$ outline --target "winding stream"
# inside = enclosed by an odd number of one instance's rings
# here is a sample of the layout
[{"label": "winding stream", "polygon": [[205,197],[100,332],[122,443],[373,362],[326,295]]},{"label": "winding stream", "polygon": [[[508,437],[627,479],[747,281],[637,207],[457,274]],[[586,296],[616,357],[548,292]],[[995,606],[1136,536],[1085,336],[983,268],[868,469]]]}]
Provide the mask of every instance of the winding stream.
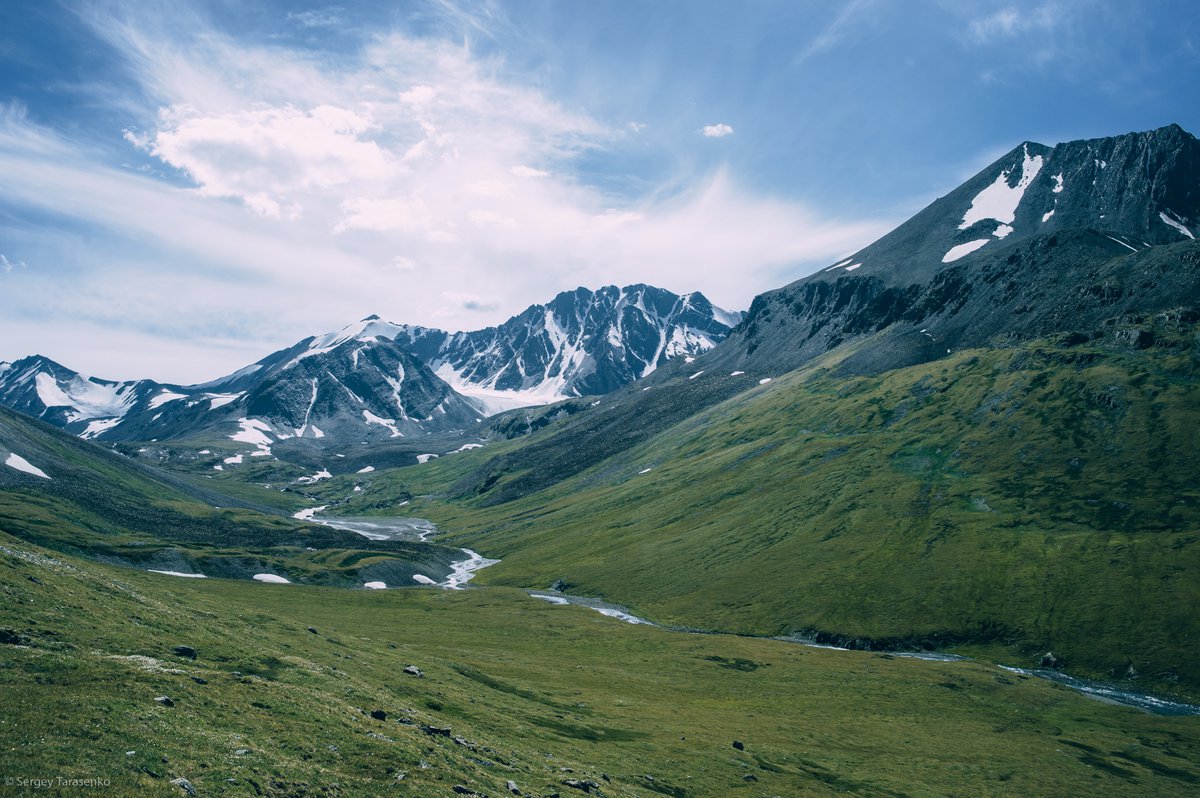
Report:
[{"label": "winding stream", "polygon": [[[390,540],[425,543],[440,530],[433,522],[425,519],[397,517],[393,518],[317,518],[315,512],[325,508],[312,508],[312,511],[302,511],[304,520],[355,533],[372,540],[383,541]],[[469,549],[463,548],[466,559],[451,562],[451,572],[444,581],[438,582],[418,574],[413,577],[418,584],[429,585],[451,590],[461,590],[477,571],[499,562],[499,560],[489,559]]]},{"label": "winding stream", "polygon": [[[1170,716],[1187,716],[1200,715],[1200,706],[1176,702],[1130,691],[1113,685],[1072,676],[1056,671],[1044,669],[1024,669],[1005,666],[997,666],[1007,672],[1044,679],[1068,687],[1096,700],[1133,707],[1154,714]],[[426,519],[408,518],[346,518],[326,519],[316,518],[314,512],[305,516],[306,520],[354,532],[373,540],[401,540],[425,542],[438,531],[436,525]],[[589,597],[569,595],[555,591],[533,590],[527,592],[533,598],[559,605],[574,604],[631,624],[652,626],[682,633],[708,634],[665,627],[633,614],[625,607]],[[470,549],[461,549],[467,558],[452,563],[452,572],[443,583],[427,582],[445,589],[461,589],[478,571],[500,561],[483,557]],[[889,656],[940,662],[964,661],[971,658],[958,655],[923,651],[887,651]],[[846,651],[851,649],[817,643],[799,636],[792,635],[770,638],[783,642],[815,648]]]},{"label": "winding stream", "polygon": [[[1176,702],[1130,691],[1105,683],[1071,676],[1057,671],[1044,669],[1024,669],[998,665],[1000,669],[1020,675],[1044,679],[1068,687],[1096,700],[1133,707],[1153,714],[1169,716],[1183,716],[1200,715],[1200,706]],[[553,604],[582,606],[632,624],[642,624],[684,633],[709,634],[665,627],[631,613],[624,607],[592,598],[569,595],[554,591],[528,591],[530,596]],[[969,661],[969,657],[938,652],[916,651],[873,652],[890,656],[934,662]],[[848,651],[852,649],[817,643],[800,636],[792,635],[769,638],[782,642],[829,650]]]}]

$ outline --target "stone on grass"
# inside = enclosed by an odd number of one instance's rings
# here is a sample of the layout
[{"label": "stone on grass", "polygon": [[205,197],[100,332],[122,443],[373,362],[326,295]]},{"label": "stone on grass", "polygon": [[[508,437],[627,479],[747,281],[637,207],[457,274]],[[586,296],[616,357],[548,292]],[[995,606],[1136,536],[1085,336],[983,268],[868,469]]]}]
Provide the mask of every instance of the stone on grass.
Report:
[{"label": "stone on grass", "polygon": [[196,792],[195,787],[185,778],[180,777],[172,780],[170,783],[178,787],[190,796],[195,796]]}]

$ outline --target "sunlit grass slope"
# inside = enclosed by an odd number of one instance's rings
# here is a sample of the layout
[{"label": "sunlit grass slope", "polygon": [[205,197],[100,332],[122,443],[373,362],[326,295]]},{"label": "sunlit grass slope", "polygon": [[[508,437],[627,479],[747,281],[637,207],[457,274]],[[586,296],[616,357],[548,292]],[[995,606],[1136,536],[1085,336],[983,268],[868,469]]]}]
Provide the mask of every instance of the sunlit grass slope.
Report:
[{"label": "sunlit grass slope", "polygon": [[[487,449],[380,477],[369,494],[351,501],[385,506],[388,490],[416,497],[404,511],[435,518],[460,541],[504,561],[480,576],[486,583],[546,587],[560,579],[574,591],[607,596],[663,623],[764,634],[804,631],[906,645],[999,647],[997,655],[1027,664],[1051,650],[1068,669],[1114,679],[1136,674],[1139,684],[1200,694],[1200,446],[1200,369],[1194,328],[1163,323],[1153,350],[1124,350],[1062,338],[1003,348],[959,352],[934,362],[869,377],[840,377],[832,360],[757,386],[577,475],[515,501],[490,506],[487,498],[521,473],[503,474],[482,494],[461,494],[474,472],[490,471]],[[570,440],[572,420],[537,434]]]},{"label": "sunlit grass slope", "polygon": [[[591,781],[606,796],[686,796],[1187,795],[1200,784],[1200,725],[1195,718],[1163,718],[1089,700],[1068,690],[977,663],[928,663],[869,653],[816,650],[774,641],[678,633],[621,623],[581,608],[550,606],[503,587],[454,593],[431,589],[367,592],[218,580],[179,580],[72,559],[0,533],[0,740],[0,773],[11,778],[107,779],[106,796],[183,795],[170,781],[184,777],[200,795],[503,795],[511,779],[526,796],[577,795]],[[78,794],[65,786],[36,794]],[[9,785],[4,794],[34,794]],[[417,665],[421,678],[403,672]]]}]

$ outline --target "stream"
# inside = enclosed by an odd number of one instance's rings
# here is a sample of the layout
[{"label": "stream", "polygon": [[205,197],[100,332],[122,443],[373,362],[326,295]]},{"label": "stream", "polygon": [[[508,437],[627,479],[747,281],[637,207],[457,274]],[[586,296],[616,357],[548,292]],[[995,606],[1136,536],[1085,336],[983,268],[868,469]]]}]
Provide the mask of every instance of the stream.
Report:
[{"label": "stream", "polygon": [[[1025,669],[998,665],[1003,671],[1044,679],[1070,688],[1098,701],[1133,707],[1152,714],[1170,716],[1183,716],[1200,715],[1200,706],[1185,704],[1134,692],[1106,683],[1071,676],[1061,672],[1047,669]],[[632,614],[624,607],[592,598],[569,595],[554,591],[528,591],[530,596],[553,604],[582,606],[632,624],[642,624],[684,633],[709,634],[665,627]],[[885,654],[889,656],[935,662],[969,661],[970,657],[929,651],[881,651],[872,653]],[[848,651],[852,649],[817,643],[797,635],[771,637],[771,640],[829,650]]]},{"label": "stream", "polygon": [[[313,508],[312,511],[303,511],[302,519],[334,528],[356,533],[371,540],[383,541],[390,540],[427,543],[428,538],[440,531],[434,523],[426,519],[397,517],[393,518],[317,518],[314,513],[325,508]],[[418,584],[428,585],[453,590],[461,590],[477,571],[499,562],[499,560],[489,559],[469,549],[461,548],[466,558],[451,563],[451,572],[443,582],[437,582],[427,577],[416,580]]]},{"label": "stream", "polygon": [[[1157,715],[1178,716],[1200,715],[1200,706],[1176,702],[1130,691],[1113,685],[1072,676],[1049,669],[1023,669],[1000,665],[1001,669],[1016,674],[1044,679],[1068,687],[1096,700],[1132,707]],[[349,518],[321,519],[315,517],[315,512],[325,508],[315,508],[310,512],[306,511],[304,519],[353,532],[373,540],[401,540],[424,542],[439,531],[432,521],[414,518]],[[632,613],[625,607],[589,597],[569,595],[554,591],[532,590],[527,592],[533,598],[559,605],[571,604],[584,607],[627,623],[669,629]],[[466,559],[452,563],[452,573],[441,583],[427,582],[446,589],[461,589],[478,571],[500,561],[484,557],[469,549],[460,549],[467,555]],[[925,651],[886,651],[889,656],[936,662],[964,661],[971,658],[958,655]],[[770,638],[783,642],[815,648],[846,651],[850,649],[821,644],[795,635]],[[709,634],[705,632],[670,629],[682,633]]]}]

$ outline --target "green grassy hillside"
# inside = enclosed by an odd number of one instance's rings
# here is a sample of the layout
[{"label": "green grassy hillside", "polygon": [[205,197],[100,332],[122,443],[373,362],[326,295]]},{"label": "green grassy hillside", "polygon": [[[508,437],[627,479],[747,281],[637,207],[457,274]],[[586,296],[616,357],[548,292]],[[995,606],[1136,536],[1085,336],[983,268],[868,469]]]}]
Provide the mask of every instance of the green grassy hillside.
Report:
[{"label": "green grassy hillside", "polygon": [[[621,623],[581,608],[552,606],[507,589],[366,592],[217,580],[180,580],[96,564],[49,552],[0,532],[0,738],[0,770],[5,794],[77,795],[80,786],[21,787],[18,779],[101,779],[106,796],[185,795],[169,782],[184,777],[200,795],[330,796],[507,794],[508,780],[529,796],[598,794],[610,796],[864,796],[1187,795],[1200,783],[1200,726],[1195,718],[1166,718],[1092,701],[1066,689],[975,662],[929,663],[869,653],[816,650],[774,641],[678,633]],[[424,672],[420,678],[402,672],[410,664]]]},{"label": "green grassy hillside", "polygon": [[[538,468],[497,472],[497,464],[516,460],[482,450],[378,477],[370,491],[345,506],[385,506],[388,491],[419,497],[404,510],[433,518],[458,534],[452,539],[504,560],[480,576],[490,584],[545,587],[560,579],[574,592],[602,595],[666,624],[764,634],[804,632],[877,645],[964,646],[1025,665],[1051,650],[1070,671],[1110,678],[1136,677],[1137,683],[1196,696],[1200,689],[1200,452],[1194,444],[1200,423],[1200,371],[1196,327],[1165,316],[1117,323],[1096,342],[1063,337],[1013,347],[959,352],[937,361],[869,377],[838,377],[834,358],[740,394],[546,490],[496,505],[489,500]],[[533,435],[532,445],[570,437],[573,420]],[[330,497],[345,487],[336,483],[321,488]],[[1149,350],[1122,343],[1154,340]]]},{"label": "green grassy hillside", "polygon": [[[0,407],[0,528],[35,543],[60,551],[138,567],[245,578],[264,572],[281,574],[294,581],[348,585],[361,584],[364,570],[411,569],[440,578],[449,572],[451,561],[463,558],[457,549],[393,541],[372,542],[352,533],[296,521],[255,498],[272,492],[242,485],[238,499],[202,483],[145,466],[8,409]],[[14,453],[46,474],[45,478],[2,464]],[[301,503],[292,495],[290,504]]]}]

